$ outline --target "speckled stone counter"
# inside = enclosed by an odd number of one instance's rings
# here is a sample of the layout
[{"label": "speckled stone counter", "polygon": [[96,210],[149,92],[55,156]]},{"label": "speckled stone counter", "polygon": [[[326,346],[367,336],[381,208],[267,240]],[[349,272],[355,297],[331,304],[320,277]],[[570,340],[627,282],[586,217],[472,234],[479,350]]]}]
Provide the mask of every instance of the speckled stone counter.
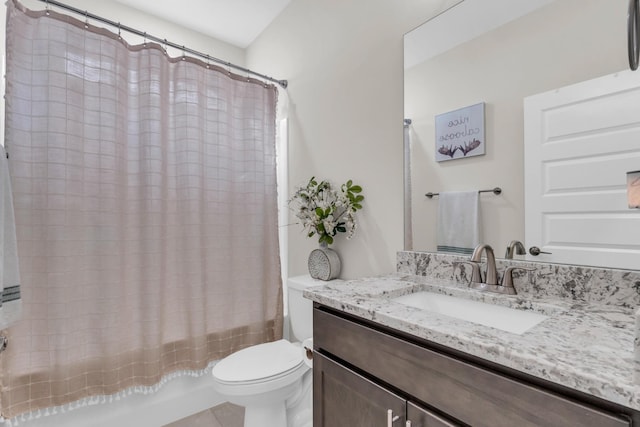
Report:
[{"label": "speckled stone counter", "polygon": [[[549,280],[544,286],[536,279],[538,273],[545,275],[550,271],[548,265],[533,264],[539,271],[528,273],[514,281],[520,295],[510,296],[476,291],[468,288],[466,283],[469,270],[456,265],[457,272],[452,271],[455,258],[439,259],[427,268],[423,258],[416,263],[416,257],[407,252],[398,254],[398,273],[385,276],[346,281],[329,282],[325,285],[306,289],[305,296],[313,301],[380,324],[505,366],[640,411],[640,382],[635,371],[634,344],[636,325],[637,288],[640,272],[611,271],[601,283],[597,281],[573,281],[574,293],[562,286],[562,280],[568,279],[561,272],[556,274],[560,281]],[[521,335],[511,333],[404,305],[391,299],[421,290],[425,290],[519,309],[532,310],[549,316],[546,320]],[[451,262],[447,271],[446,262]],[[574,292],[583,288],[585,292]]]}]

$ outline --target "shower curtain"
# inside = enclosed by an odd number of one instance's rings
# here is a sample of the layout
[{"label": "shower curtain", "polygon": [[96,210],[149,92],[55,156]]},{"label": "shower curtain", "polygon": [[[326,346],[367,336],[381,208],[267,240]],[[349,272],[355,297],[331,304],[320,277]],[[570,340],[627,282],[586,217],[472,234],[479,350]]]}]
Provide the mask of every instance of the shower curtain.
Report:
[{"label": "shower curtain", "polygon": [[202,370],[211,362],[246,346],[281,338],[282,302],[278,238],[275,149],[275,87],[232,74],[192,58],[170,58],[160,45],[129,46],[118,35],[55,12],[32,12],[13,0],[8,1],[7,57],[7,109],[6,140],[14,190],[18,247],[23,287],[23,319],[8,330],[10,345],[0,358],[0,406],[4,418],[97,396],[111,395],[135,387],[149,391],[166,375],[177,372]]}]

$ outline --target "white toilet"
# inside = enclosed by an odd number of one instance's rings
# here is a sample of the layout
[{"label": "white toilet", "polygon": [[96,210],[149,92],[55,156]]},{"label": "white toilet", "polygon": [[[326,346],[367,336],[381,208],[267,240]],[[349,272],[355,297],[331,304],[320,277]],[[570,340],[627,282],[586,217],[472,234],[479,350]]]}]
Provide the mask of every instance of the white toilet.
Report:
[{"label": "white toilet", "polygon": [[309,363],[305,363],[304,351],[301,341],[312,337],[312,302],[302,296],[305,288],[322,284],[308,276],[290,278],[287,282],[290,323],[293,335],[299,342],[293,342],[282,340],[261,344],[246,348],[230,355],[218,362],[212,370],[214,389],[230,402],[245,407],[245,416],[244,427],[312,427],[312,372]]}]

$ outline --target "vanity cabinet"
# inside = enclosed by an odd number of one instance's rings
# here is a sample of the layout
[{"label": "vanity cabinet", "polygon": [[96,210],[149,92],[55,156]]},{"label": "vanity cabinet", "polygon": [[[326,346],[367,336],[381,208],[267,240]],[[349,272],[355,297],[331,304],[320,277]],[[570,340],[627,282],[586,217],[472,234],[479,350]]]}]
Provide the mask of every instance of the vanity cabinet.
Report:
[{"label": "vanity cabinet", "polygon": [[321,354],[317,353],[314,358],[314,426],[385,427],[391,426],[414,427],[459,427],[459,424],[451,423],[397,394],[370,380]]},{"label": "vanity cabinet", "polygon": [[[449,427],[466,425],[484,427],[626,427],[633,425],[630,415],[606,405],[596,405],[589,399],[580,399],[579,393],[569,396],[564,393],[495,370],[431,345],[426,341],[415,339],[315,303],[314,311],[314,427],[376,427]],[[392,410],[395,420],[389,424],[387,417],[387,410]]]},{"label": "vanity cabinet", "polygon": [[314,409],[318,409],[314,415],[314,426],[387,427],[388,410],[394,416],[401,417],[400,423],[404,423],[404,418],[406,411],[406,401],[401,397],[322,355],[314,355],[314,396],[318,396],[318,400],[314,401]]},{"label": "vanity cabinet", "polygon": [[406,425],[406,427],[462,427],[460,424],[451,422],[436,414],[411,402],[407,402],[407,414],[406,418],[410,421]]}]

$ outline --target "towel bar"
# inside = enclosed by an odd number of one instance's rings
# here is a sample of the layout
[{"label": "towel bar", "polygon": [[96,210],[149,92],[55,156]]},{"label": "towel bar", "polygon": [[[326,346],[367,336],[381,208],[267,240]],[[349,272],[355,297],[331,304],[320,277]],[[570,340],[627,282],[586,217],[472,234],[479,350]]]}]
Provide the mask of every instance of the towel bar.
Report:
[{"label": "towel bar", "polygon": [[[491,192],[495,194],[496,195],[498,195],[502,193],[502,189],[499,187],[494,187],[496,188],[485,190],[480,190],[477,192],[482,193]],[[429,192],[425,194],[425,196],[431,199],[432,198],[435,196],[437,196],[441,193],[435,193]]]}]

